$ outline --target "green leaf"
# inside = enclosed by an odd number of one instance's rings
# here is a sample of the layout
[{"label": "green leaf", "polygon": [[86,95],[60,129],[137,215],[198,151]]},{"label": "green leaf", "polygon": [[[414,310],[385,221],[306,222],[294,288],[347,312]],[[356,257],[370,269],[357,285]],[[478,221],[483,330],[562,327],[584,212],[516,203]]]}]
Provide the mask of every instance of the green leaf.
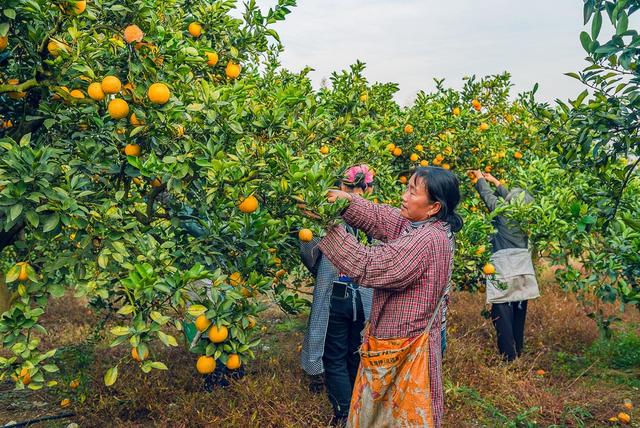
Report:
[{"label": "green leaf", "polygon": [[22,212],[23,208],[23,204],[18,203],[18,204],[13,205],[10,210],[9,219],[11,221],[13,221],[19,217]]},{"label": "green leaf", "polygon": [[589,34],[584,31],[583,30],[580,34],[580,41],[585,51],[586,51],[591,54],[591,42],[592,42],[590,37]]},{"label": "green leaf", "polygon": [[163,370],[168,370],[168,368],[164,363],[160,362],[152,362],[151,365],[152,368]]},{"label": "green leaf", "polygon": [[51,373],[59,371],[59,368],[54,364],[50,364],[42,366],[43,370],[47,371],[47,372]]},{"label": "green leaf", "polygon": [[619,35],[627,31],[628,27],[628,17],[626,13],[622,10],[620,10],[618,14],[616,28],[616,34]]},{"label": "green leaf", "polygon": [[602,15],[600,11],[598,11],[594,16],[592,23],[591,32],[591,37],[594,41],[598,38],[602,25]]},{"label": "green leaf", "polygon": [[104,382],[106,386],[111,386],[116,382],[118,374],[118,370],[117,366],[113,367],[108,370],[107,371],[104,376]]},{"label": "green leaf", "polygon": [[109,260],[108,256],[103,253],[101,253],[98,257],[97,262],[98,260],[98,264],[102,269],[106,269]]},{"label": "green leaf", "polygon": [[55,229],[59,222],[59,215],[56,213],[47,217],[43,226],[43,232],[48,232],[54,229]]},{"label": "green leaf", "polygon": [[4,9],[4,15],[10,19],[15,19],[16,17],[16,13],[14,9],[7,8],[9,9]]},{"label": "green leaf", "polygon": [[122,315],[126,315],[130,314],[135,311],[135,307],[132,305],[125,305],[118,310],[117,313]]},{"label": "green leaf", "polygon": [[129,327],[121,326],[117,326],[112,328],[111,327],[110,331],[113,335],[118,336],[122,336],[127,335],[131,332]]},{"label": "green leaf", "polygon": [[167,323],[170,319],[170,318],[161,314],[160,312],[156,311],[152,311],[150,314],[151,319],[161,325],[163,325]]},{"label": "green leaf", "polygon": [[34,228],[38,227],[39,223],[39,216],[36,212],[32,211],[27,211],[25,216],[27,220]]},{"label": "green leaf", "polygon": [[130,133],[130,137],[134,137],[135,136],[147,128],[144,126],[135,126]]},{"label": "green leaf", "polygon": [[207,309],[206,307],[202,305],[196,304],[197,305],[192,305],[187,309],[187,313],[192,316],[196,317],[203,314]]},{"label": "green leaf", "polygon": [[171,346],[175,347],[179,345],[178,344],[176,340],[173,336],[166,334],[162,331],[158,331],[158,338],[167,346]]}]

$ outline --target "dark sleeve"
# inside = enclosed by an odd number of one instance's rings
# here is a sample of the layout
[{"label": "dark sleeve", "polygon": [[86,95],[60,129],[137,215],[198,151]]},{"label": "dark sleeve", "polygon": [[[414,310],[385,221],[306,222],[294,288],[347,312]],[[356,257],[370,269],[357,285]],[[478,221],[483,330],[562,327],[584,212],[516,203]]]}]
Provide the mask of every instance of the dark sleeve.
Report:
[{"label": "dark sleeve", "polygon": [[317,276],[318,268],[319,264],[322,254],[320,250],[319,246],[321,239],[317,237],[308,242],[300,242],[300,254],[302,262],[309,271],[314,277]]},{"label": "dark sleeve", "polygon": [[496,207],[498,202],[498,197],[494,193],[489,185],[484,178],[480,178],[476,183],[475,187],[479,194],[481,198],[489,210],[489,211],[493,211]]},{"label": "dark sleeve", "polygon": [[504,199],[506,199],[507,194],[508,196],[509,191],[505,186],[501,185],[499,185],[496,190],[497,194]]}]

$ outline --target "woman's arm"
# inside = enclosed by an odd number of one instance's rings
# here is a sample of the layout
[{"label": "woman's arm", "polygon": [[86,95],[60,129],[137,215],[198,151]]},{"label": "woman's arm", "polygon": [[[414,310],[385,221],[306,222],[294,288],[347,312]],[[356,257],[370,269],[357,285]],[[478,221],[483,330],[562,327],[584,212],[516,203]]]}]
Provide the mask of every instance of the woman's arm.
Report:
[{"label": "woman's arm", "polygon": [[429,250],[429,240],[424,235],[408,234],[391,242],[374,246],[363,246],[350,234],[342,227],[333,227],[319,245],[324,256],[330,260],[339,271],[351,277],[357,284],[371,288],[400,290],[405,288],[416,281],[424,270],[424,262]]},{"label": "woman's arm", "polygon": [[479,194],[481,198],[489,210],[490,211],[494,211],[498,203],[498,197],[494,193],[487,182],[484,178],[480,178],[475,185],[475,187]]},{"label": "woman's arm", "polygon": [[[373,203],[357,195],[340,192],[336,198],[344,197],[350,201],[349,205],[342,215],[343,219],[351,226],[364,231],[368,235],[373,238],[385,242],[397,238],[406,226],[408,221],[400,215],[400,210],[387,205]],[[332,193],[334,191],[330,191],[329,200],[332,201]]]}]

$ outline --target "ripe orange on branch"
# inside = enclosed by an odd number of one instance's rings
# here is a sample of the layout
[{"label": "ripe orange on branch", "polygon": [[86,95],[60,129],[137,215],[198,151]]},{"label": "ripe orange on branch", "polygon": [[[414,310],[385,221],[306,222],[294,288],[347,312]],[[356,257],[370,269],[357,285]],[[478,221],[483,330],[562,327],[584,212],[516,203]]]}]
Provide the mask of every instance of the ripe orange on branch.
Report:
[{"label": "ripe orange on branch", "polygon": [[202,33],[202,28],[200,24],[196,22],[193,22],[189,24],[188,29],[189,33],[195,38],[199,37]]},{"label": "ripe orange on branch", "polygon": [[201,374],[206,374],[213,373],[216,367],[216,363],[214,358],[210,356],[203,356],[205,355],[199,357],[197,361],[196,366],[197,371]]},{"label": "ripe orange on branch", "polygon": [[154,83],[148,88],[147,95],[149,99],[152,103],[159,104],[163,104],[167,103],[170,97],[170,91],[167,85],[163,83]]},{"label": "ripe orange on branch", "polygon": [[144,34],[140,28],[137,25],[133,24],[126,27],[123,33],[124,38],[127,43],[141,42],[144,36]]},{"label": "ripe orange on branch", "polygon": [[89,85],[87,92],[90,98],[96,101],[100,101],[104,99],[105,98],[105,94],[102,88],[102,87],[101,83],[95,82],[94,82]]},{"label": "ripe orange on branch", "polygon": [[496,273],[496,271],[494,265],[490,263],[487,263],[483,268],[483,273],[486,275],[492,275]]},{"label": "ripe orange on branch", "polygon": [[129,106],[127,102],[122,99],[117,98],[110,101],[108,105],[108,111],[111,118],[116,119],[121,119],[127,117],[129,114]]},{"label": "ripe orange on branch", "polygon": [[239,206],[240,211],[244,213],[251,213],[255,212],[258,208],[259,207],[259,203],[256,197],[252,195],[242,201]]},{"label": "ripe orange on branch", "polygon": [[137,157],[140,156],[141,152],[141,147],[137,144],[127,144],[124,149],[124,151],[125,155],[129,156],[133,156]]},{"label": "ripe orange on branch", "polygon": [[132,358],[136,361],[140,362],[144,360],[148,357],[149,353],[147,349],[145,348],[144,352],[140,356],[137,349],[137,347],[133,347],[131,351]]},{"label": "ripe orange on branch", "polygon": [[201,332],[203,332],[207,330],[211,324],[211,322],[205,315],[201,315],[196,318],[195,323],[196,329]]},{"label": "ripe orange on branch", "polygon": [[234,61],[229,61],[227,65],[225,70],[226,76],[230,79],[234,79],[238,78],[241,72],[241,67],[239,64],[232,62]]},{"label": "ripe orange on branch", "polygon": [[227,360],[226,367],[230,370],[235,370],[241,367],[241,360],[239,355],[237,354],[230,354]]},{"label": "ripe orange on branch", "polygon": [[8,45],[8,37],[6,36],[0,36],[0,52],[4,50]]},{"label": "ripe orange on branch", "polygon": [[222,326],[218,328],[218,327],[214,325],[210,327],[208,336],[209,340],[213,343],[221,343],[225,341],[228,337],[228,330],[226,326]]},{"label": "ripe orange on branch", "polygon": [[404,132],[405,134],[409,134],[413,133],[414,129],[412,125],[410,124],[406,124],[404,128]]},{"label": "ripe orange on branch", "polygon": [[207,58],[208,58],[207,63],[210,66],[215,66],[218,62],[219,58],[217,53],[215,52],[206,52]]},{"label": "ripe orange on branch", "polygon": [[106,94],[116,94],[121,90],[122,86],[121,81],[115,76],[106,76],[103,80],[101,84],[102,91]]}]

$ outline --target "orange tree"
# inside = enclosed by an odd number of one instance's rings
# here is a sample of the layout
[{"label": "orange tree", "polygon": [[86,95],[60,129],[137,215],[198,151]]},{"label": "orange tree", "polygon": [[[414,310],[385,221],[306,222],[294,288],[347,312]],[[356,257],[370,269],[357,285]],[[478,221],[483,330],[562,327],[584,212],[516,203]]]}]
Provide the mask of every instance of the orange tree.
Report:
[{"label": "orange tree", "polygon": [[[39,349],[39,337],[46,332],[39,321],[51,296],[59,297],[69,290],[112,318],[109,331],[113,346],[129,346],[130,352],[104,375],[108,384],[115,382],[119,365],[135,359],[143,371],[166,368],[153,354],[153,342],[176,347],[179,341],[172,333],[193,320],[199,332],[186,347],[200,357],[195,365],[202,374],[212,371],[217,361],[235,368],[254,353],[259,294],[269,295],[287,311],[299,311],[304,303],[296,292],[296,274],[283,281],[288,272],[299,268],[297,230],[308,227],[315,235],[335,219],[339,207],[325,204],[324,193],[346,166],[366,161],[376,170],[376,200],[396,204],[412,169],[420,165],[440,165],[457,173],[463,184],[465,228],[459,235],[454,282],[461,289],[475,290],[483,287],[482,267],[488,261],[490,224],[465,172],[471,167],[493,172],[509,184],[521,183],[539,194],[535,219],[522,208],[515,211],[542,251],[561,247],[575,225],[572,205],[557,202],[568,182],[538,131],[540,124],[531,112],[549,111],[526,94],[510,102],[508,74],[468,80],[461,91],[448,90],[440,81],[434,94],[420,93],[413,105],[402,108],[393,100],[396,84],[368,84],[362,62],[331,76],[331,86],[314,91],[305,71],[292,73],[278,66],[278,36],[268,25],[284,18],[293,2],[283,0],[265,14],[249,1],[241,18],[233,18],[234,1],[60,1],[9,1],[3,5],[0,39],[2,127],[0,170],[1,259],[9,301],[0,320],[0,335],[10,356],[0,358],[1,376],[13,376],[17,387],[41,388],[46,373],[58,370],[50,361],[56,350]],[[552,232],[555,218],[561,218],[565,235]],[[316,218],[301,216],[300,204]]]}]

